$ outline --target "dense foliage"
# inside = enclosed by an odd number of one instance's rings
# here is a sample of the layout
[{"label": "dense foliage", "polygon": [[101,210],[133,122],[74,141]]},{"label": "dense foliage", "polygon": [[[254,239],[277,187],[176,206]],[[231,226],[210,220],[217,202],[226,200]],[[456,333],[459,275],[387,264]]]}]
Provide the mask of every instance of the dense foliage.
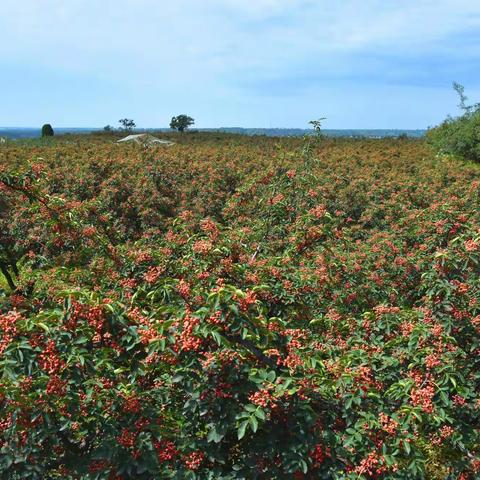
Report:
[{"label": "dense foliage", "polygon": [[194,119],[188,115],[182,114],[177,116],[172,117],[170,124],[170,128],[176,130],[183,133],[183,132],[191,126],[194,125]]},{"label": "dense foliage", "polygon": [[54,136],[54,131],[51,125],[49,124],[44,124],[42,127],[41,132],[41,136],[43,137],[47,137]]},{"label": "dense foliage", "polygon": [[464,93],[464,87],[454,83],[454,87],[460,98],[460,102],[459,106],[463,113],[457,117],[449,117],[440,125],[428,131],[427,135],[428,139],[433,146],[442,153],[450,154],[462,157],[476,162],[480,162],[480,104],[472,105],[466,105],[467,98]]},{"label": "dense foliage", "polygon": [[480,183],[478,167],[434,156],[420,140],[309,140],[256,138],[195,134],[167,149],[112,145],[104,138],[24,146],[9,144],[0,147],[0,262],[10,279],[0,291],[0,470],[2,478],[149,479],[473,479],[480,475],[480,359]]}]

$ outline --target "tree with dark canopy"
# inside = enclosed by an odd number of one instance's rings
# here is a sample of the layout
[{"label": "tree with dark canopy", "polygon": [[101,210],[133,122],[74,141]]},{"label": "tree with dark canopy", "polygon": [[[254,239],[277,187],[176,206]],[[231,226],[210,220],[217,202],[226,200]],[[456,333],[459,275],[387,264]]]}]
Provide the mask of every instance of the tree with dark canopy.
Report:
[{"label": "tree with dark canopy", "polygon": [[120,119],[119,122],[124,130],[128,132],[131,132],[136,126],[135,122],[131,119],[125,118],[124,119]]},{"label": "tree with dark canopy", "polygon": [[172,117],[172,119],[170,123],[170,128],[176,130],[177,130],[182,133],[192,125],[195,123],[193,118],[187,115],[183,114],[180,115]]},{"label": "tree with dark canopy", "polygon": [[42,126],[41,135],[43,137],[54,136],[54,131],[51,125],[49,124],[45,124]]}]

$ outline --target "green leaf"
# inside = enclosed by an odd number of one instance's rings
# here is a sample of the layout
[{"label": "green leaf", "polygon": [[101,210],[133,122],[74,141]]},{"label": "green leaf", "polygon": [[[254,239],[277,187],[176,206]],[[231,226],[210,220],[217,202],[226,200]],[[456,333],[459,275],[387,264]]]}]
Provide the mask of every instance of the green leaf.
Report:
[{"label": "green leaf", "polygon": [[214,428],[210,430],[207,437],[207,441],[210,442],[218,443],[223,439],[224,435],[218,432],[216,428]]},{"label": "green leaf", "polygon": [[45,324],[41,322],[37,322],[36,324],[48,333],[50,331],[49,327]]},{"label": "green leaf", "polygon": [[248,419],[240,424],[240,427],[238,428],[237,435],[239,440],[243,438],[246,432],[246,429],[248,425]]},{"label": "green leaf", "polygon": [[252,431],[255,433],[257,431],[258,427],[258,421],[254,414],[252,415],[249,420],[250,425],[251,423]]},{"label": "green leaf", "polygon": [[222,344],[222,338],[219,332],[214,330],[214,331],[211,332],[211,334],[214,339],[219,346],[223,345]]},{"label": "green leaf", "polygon": [[271,383],[273,383],[275,381],[276,375],[274,371],[273,370],[269,372],[267,376],[267,380]]},{"label": "green leaf", "polygon": [[264,410],[260,407],[258,407],[254,413],[255,413],[256,417],[262,420],[265,420],[266,418],[266,416]]}]

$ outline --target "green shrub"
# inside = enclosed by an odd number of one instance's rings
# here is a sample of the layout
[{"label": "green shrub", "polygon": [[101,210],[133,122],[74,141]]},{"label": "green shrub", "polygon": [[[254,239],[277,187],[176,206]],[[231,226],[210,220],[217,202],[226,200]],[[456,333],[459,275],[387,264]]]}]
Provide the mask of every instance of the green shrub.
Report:
[{"label": "green shrub", "polygon": [[439,152],[450,154],[457,155],[466,159],[480,162],[480,105],[467,106],[465,102],[467,99],[464,94],[464,90],[462,86],[454,83],[454,88],[460,96],[460,107],[463,113],[460,117],[449,117],[441,124],[427,132],[427,139]]},{"label": "green shrub", "polygon": [[51,125],[49,124],[44,124],[42,127],[41,133],[42,137],[53,136],[54,136],[54,131]]}]

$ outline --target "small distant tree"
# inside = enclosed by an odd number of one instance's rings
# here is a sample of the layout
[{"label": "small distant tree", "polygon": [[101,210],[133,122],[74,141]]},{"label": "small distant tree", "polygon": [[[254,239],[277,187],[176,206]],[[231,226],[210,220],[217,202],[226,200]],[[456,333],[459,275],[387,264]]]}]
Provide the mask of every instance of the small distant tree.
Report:
[{"label": "small distant tree", "polygon": [[183,114],[180,115],[172,117],[170,124],[170,128],[173,129],[177,130],[182,133],[192,125],[195,123],[193,118],[187,115]]},{"label": "small distant tree", "polygon": [[136,126],[135,122],[131,119],[123,118],[125,119],[120,119],[119,122],[124,130],[124,131],[129,132],[131,132]]},{"label": "small distant tree", "polygon": [[42,126],[41,135],[43,137],[54,136],[54,131],[51,125],[49,124],[45,124]]},{"label": "small distant tree", "polygon": [[312,148],[316,145],[319,145],[322,140],[324,136],[321,130],[322,121],[326,120],[326,117],[322,117],[317,120],[313,120],[308,122],[312,127],[314,131],[314,136],[309,133],[304,135],[303,139],[304,143],[302,151],[305,158],[309,158],[311,153]]},{"label": "small distant tree", "polygon": [[103,132],[111,132],[115,129],[110,125],[106,125],[103,130],[105,131]]},{"label": "small distant tree", "polygon": [[321,119],[309,121],[309,124],[312,125],[313,129],[318,136],[322,135],[321,130],[321,125],[324,120],[326,120],[326,117],[322,117]]}]

